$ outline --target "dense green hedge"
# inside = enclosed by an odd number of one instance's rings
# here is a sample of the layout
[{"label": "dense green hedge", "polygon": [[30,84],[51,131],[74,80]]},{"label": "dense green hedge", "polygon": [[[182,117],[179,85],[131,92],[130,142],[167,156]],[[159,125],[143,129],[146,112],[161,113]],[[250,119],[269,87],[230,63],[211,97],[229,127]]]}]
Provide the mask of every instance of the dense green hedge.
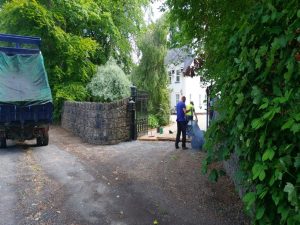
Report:
[{"label": "dense green hedge", "polygon": [[[215,89],[220,96],[216,109],[219,113],[219,117],[209,129],[206,135],[206,148],[208,152],[205,167],[213,161],[228,159],[232,152],[236,152],[240,160],[240,179],[248,190],[244,198],[247,209],[252,216],[255,224],[284,224],[293,225],[300,224],[300,72],[300,63],[299,59],[300,45],[300,9],[298,0],[262,1],[253,8],[250,13],[244,16],[242,21],[238,22],[239,26],[232,26],[228,40],[224,39],[224,33],[219,32],[214,40],[220,39],[213,45],[217,48],[213,51],[217,54],[212,56],[217,63],[217,68],[223,74],[216,78]],[[217,174],[214,170],[211,174],[214,178]]]}]

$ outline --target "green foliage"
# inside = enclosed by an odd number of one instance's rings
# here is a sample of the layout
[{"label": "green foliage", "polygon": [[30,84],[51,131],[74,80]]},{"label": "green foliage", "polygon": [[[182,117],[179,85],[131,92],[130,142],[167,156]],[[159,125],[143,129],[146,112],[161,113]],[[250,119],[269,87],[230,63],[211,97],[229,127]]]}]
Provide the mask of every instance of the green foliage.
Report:
[{"label": "green foliage", "polygon": [[124,98],[129,97],[130,93],[130,83],[128,78],[120,67],[116,63],[114,60],[110,60],[103,66],[98,67],[97,73],[90,82],[87,86],[87,90],[91,93],[92,99],[94,101],[106,102],[110,102]]},{"label": "green foliage", "polygon": [[[56,85],[53,90],[55,94],[54,97],[54,108],[56,108],[60,109],[64,101],[85,101],[89,96],[89,94],[84,86],[79,82],[72,82],[68,83],[65,83],[60,85]],[[54,113],[54,117],[56,118],[60,118],[60,115],[61,111],[59,110],[55,110]]]},{"label": "green foliage", "polygon": [[159,123],[158,119],[155,115],[149,114],[148,119],[148,126],[151,128],[155,128],[159,127]]},{"label": "green foliage", "polygon": [[169,123],[170,108],[169,97],[169,93],[167,88],[168,82],[168,77],[166,69],[165,70],[164,60],[167,50],[167,27],[164,19],[159,21],[155,24],[150,25],[147,31],[142,37],[138,44],[139,48],[142,53],[142,57],[140,63],[133,73],[132,78],[133,83],[140,89],[147,91],[149,95],[149,112],[157,117],[160,125],[165,125]]},{"label": "green foliage", "polygon": [[[254,221],[258,224],[299,224],[300,196],[299,192],[300,176],[299,167],[295,166],[296,158],[299,151],[300,131],[299,115],[300,109],[299,103],[300,99],[299,65],[294,56],[299,49],[299,45],[296,40],[299,35],[296,31],[300,24],[300,20],[297,16],[296,1],[291,1],[283,7],[282,2],[275,5],[268,3],[256,6],[242,21],[241,25],[233,28],[229,44],[223,53],[221,64],[226,65],[223,69],[223,74],[216,83],[216,88],[221,91],[221,98],[217,109],[221,115],[208,131],[208,145],[210,160],[216,159],[214,155],[220,159],[228,157],[231,152],[236,151],[240,158],[240,165],[244,175],[244,184],[250,189],[255,187],[256,192],[250,192],[244,198],[248,210],[254,209]],[[231,150],[224,154],[223,149],[216,149],[216,143],[222,143],[222,148]]]},{"label": "green foliage", "polygon": [[[206,143],[207,155],[204,165],[204,172],[210,162],[226,160],[234,151],[239,157],[241,180],[248,192],[243,198],[247,210],[252,216],[254,224],[282,224],[295,225],[300,223],[300,168],[299,164],[300,122],[300,63],[297,57],[300,50],[299,36],[300,30],[299,1],[293,0],[287,2],[282,0],[271,1],[264,0],[257,3],[252,2],[253,7],[246,7],[251,1],[245,2],[245,6],[239,11],[235,4],[231,5],[232,9],[229,14],[225,10],[227,6],[218,3],[214,6],[202,2],[197,5],[195,1],[184,1],[191,4],[195,13],[199,10],[204,10],[204,16],[194,17],[200,20],[199,24],[209,24],[202,29],[208,29],[205,35],[197,34],[193,38],[204,41],[207,76],[215,81],[214,90],[220,97],[215,107],[219,114],[218,120],[214,121],[206,133]],[[194,19],[184,15],[184,10],[180,11],[177,17],[186,25]],[[200,5],[206,6],[206,8],[196,8]],[[212,177],[218,177],[214,170]],[[219,18],[219,23],[214,23],[216,18]],[[175,18],[175,12],[170,18]],[[185,36],[192,35],[190,31],[185,31],[190,33]],[[213,11],[217,8],[224,10]],[[194,23],[189,23],[192,28]],[[228,15],[232,12],[233,16]]]},{"label": "green foliage", "polygon": [[[74,100],[83,100],[81,96],[87,96],[85,88],[88,83],[96,71],[96,65],[104,64],[108,60],[110,56],[114,56],[117,60],[118,64],[122,64],[126,71],[129,71],[131,66],[131,46],[129,37],[133,38],[137,36],[140,31],[143,24],[142,6],[147,4],[149,0],[129,0],[124,2],[123,0],[107,1],[75,0],[71,1],[67,0],[8,0],[6,1],[0,1],[0,32],[24,35],[38,36],[42,38],[42,50],[44,57],[50,85],[52,89],[54,102],[56,119],[59,119],[63,97],[70,98]],[[83,91],[79,94],[74,92],[68,92],[69,88],[64,88],[76,82],[77,91]]]},{"label": "green foliage", "polygon": [[238,0],[231,0],[229,5],[228,0],[217,0],[219,1],[212,0],[208,1],[190,0],[166,0],[165,4],[170,9],[169,18],[171,25],[170,33],[172,41],[171,43],[172,47],[190,45],[194,48],[198,49],[199,51],[203,49],[203,42],[213,39],[213,33],[222,27],[225,21],[227,25],[233,22],[249,7],[256,1],[250,0],[246,0],[242,1]]},{"label": "green foliage", "polygon": [[[2,32],[19,34],[24,35],[30,35],[39,36],[43,39],[42,47],[42,51],[45,59],[45,63],[50,85],[52,90],[55,108],[55,120],[60,117],[62,103],[64,99],[73,100],[84,100],[76,97],[85,95],[85,83],[89,81],[95,70],[94,64],[89,60],[95,52],[97,47],[97,43],[89,38],[85,38],[67,33],[56,24],[56,15],[35,1],[19,0],[21,1],[11,1],[3,6],[3,10],[0,14],[0,27]],[[78,93],[73,90],[84,92]]]}]

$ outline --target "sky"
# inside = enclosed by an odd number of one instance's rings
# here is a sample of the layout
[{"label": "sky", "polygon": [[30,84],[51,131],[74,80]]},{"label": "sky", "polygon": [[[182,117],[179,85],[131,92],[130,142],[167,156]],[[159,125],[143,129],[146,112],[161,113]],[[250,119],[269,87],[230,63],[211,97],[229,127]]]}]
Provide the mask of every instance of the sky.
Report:
[{"label": "sky", "polygon": [[145,20],[149,25],[152,22],[154,22],[162,16],[163,12],[160,12],[159,7],[166,1],[164,0],[157,0],[153,3],[151,3],[150,8],[146,10],[145,15]]}]

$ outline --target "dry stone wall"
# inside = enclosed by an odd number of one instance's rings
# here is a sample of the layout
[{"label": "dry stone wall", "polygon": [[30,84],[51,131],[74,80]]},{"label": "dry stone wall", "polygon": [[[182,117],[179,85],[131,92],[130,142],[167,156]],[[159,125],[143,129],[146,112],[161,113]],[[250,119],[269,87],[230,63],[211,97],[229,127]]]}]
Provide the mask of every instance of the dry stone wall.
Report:
[{"label": "dry stone wall", "polygon": [[237,190],[240,197],[241,199],[246,193],[246,191],[241,182],[239,176],[240,176],[239,173],[240,168],[239,165],[239,159],[236,153],[232,153],[230,158],[227,161],[223,161],[223,166],[226,172],[226,173],[231,179],[234,183],[236,190]]},{"label": "dry stone wall", "polygon": [[85,141],[92,144],[100,144],[104,145],[109,144],[116,144],[130,139],[130,112],[128,109],[128,99],[122,100],[110,103],[79,102],[72,102],[68,101],[64,102],[62,117],[62,127],[81,137]]}]

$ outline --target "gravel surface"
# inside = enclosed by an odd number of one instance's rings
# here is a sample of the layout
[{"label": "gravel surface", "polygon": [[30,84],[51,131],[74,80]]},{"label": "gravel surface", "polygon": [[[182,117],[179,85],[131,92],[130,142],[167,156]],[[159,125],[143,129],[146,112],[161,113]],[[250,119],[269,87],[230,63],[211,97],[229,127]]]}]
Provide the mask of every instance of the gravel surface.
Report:
[{"label": "gravel surface", "polygon": [[36,147],[34,141],[23,143],[8,142],[8,148],[0,150],[1,163],[0,168],[0,225],[56,224],[83,225],[95,224],[100,225],[149,225],[153,224],[168,225],[244,225],[250,224],[242,209],[242,204],[234,190],[233,185],[227,177],[222,177],[217,184],[209,182],[207,176],[201,174],[201,161],[205,155],[201,152],[194,152],[190,150],[175,150],[173,142],[150,142],[134,141],[111,146],[101,146],[91,145],[83,142],[77,137],[57,126],[53,126],[50,130],[50,142],[48,146],[42,147]]}]

